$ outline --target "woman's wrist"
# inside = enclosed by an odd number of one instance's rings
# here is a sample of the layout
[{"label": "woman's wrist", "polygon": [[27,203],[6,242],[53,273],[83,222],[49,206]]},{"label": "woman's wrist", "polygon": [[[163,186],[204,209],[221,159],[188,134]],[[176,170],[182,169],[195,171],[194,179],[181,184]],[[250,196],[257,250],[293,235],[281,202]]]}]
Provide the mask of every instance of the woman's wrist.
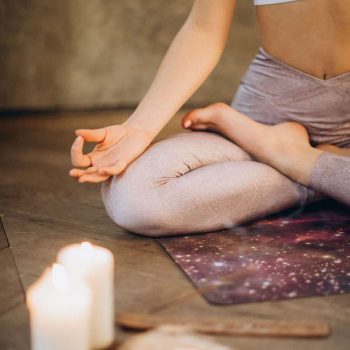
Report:
[{"label": "woman's wrist", "polygon": [[145,118],[145,115],[132,114],[124,123],[125,125],[130,126],[136,129],[141,130],[147,134],[150,138],[154,139],[163,128],[167,122],[167,121],[162,120],[158,120],[155,118],[148,118],[150,117]]},{"label": "woman's wrist", "polygon": [[148,139],[149,143],[151,143],[154,138],[155,138],[156,134],[147,128],[142,125],[142,123],[138,123],[138,122],[134,120],[130,120],[130,118],[128,119],[121,124],[125,126],[125,127],[132,128],[144,134],[145,138]]}]

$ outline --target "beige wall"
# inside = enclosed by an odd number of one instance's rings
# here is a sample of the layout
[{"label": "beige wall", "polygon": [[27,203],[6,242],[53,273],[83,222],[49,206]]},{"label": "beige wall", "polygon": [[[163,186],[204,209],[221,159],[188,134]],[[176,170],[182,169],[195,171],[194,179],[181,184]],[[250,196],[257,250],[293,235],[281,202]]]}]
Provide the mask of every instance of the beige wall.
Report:
[{"label": "beige wall", "polygon": [[[145,92],[170,42],[184,21],[192,4],[191,0],[62,0],[58,1],[38,0],[5,0],[0,2],[0,109],[93,108],[127,106],[135,106]],[[216,70],[209,79],[190,101],[190,103],[200,105],[215,101],[230,101],[241,76],[257,49],[256,28],[253,8],[250,0],[238,0],[238,6],[225,54]]]}]

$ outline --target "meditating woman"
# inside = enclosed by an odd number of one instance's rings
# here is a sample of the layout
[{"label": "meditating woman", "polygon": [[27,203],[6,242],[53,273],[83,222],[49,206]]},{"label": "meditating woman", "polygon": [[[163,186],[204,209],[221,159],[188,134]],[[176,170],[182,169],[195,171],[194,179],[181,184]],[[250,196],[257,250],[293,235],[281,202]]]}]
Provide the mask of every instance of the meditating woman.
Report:
[{"label": "meditating woman", "polygon": [[[103,182],[102,195],[108,214],[115,223],[130,231],[151,236],[185,234],[223,229],[292,207],[329,197],[350,205],[350,0],[255,0],[257,15],[261,36],[261,45],[243,78],[231,106],[217,103],[187,113],[182,120],[184,131],[157,142],[152,142],[157,134],[204,81],[217,64],[224,49],[237,0],[196,0],[186,21],[174,39],[147,93],[131,116],[124,123],[95,130],[76,130],[77,137],[72,147],[72,161],[75,168],[69,173],[81,182]],[[84,155],[82,151],[84,141],[99,143],[91,153]]]}]

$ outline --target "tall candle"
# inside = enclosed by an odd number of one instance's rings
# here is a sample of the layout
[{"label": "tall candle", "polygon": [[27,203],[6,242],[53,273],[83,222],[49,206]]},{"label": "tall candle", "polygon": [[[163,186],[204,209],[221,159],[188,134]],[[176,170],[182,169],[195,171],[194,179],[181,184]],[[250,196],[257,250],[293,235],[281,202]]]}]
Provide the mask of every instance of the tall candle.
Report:
[{"label": "tall candle", "polygon": [[62,265],[54,264],[52,268],[47,268],[39,280],[30,287],[27,292],[27,304],[30,314],[31,336],[32,350],[86,350],[90,349],[91,299],[91,291],[83,281],[72,281]]},{"label": "tall candle", "polygon": [[83,278],[89,286],[92,292],[92,310],[91,333],[91,344],[93,348],[101,348],[109,346],[114,341],[114,260],[113,255],[108,249],[93,245],[87,242],[82,242],[84,243],[71,245],[61,249],[56,260],[66,267],[67,271],[75,276]]}]

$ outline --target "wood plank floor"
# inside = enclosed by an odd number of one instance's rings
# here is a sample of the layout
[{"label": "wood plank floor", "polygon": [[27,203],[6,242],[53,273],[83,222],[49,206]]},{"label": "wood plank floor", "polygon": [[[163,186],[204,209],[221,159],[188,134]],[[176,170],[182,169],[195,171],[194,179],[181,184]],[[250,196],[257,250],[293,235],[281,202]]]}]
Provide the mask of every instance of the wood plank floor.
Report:
[{"label": "wood plank floor", "polygon": [[[69,149],[74,138],[73,129],[81,127],[93,128],[121,122],[127,117],[129,111],[103,112],[15,115],[0,118],[0,171],[1,175],[0,198],[0,214],[4,215],[11,250],[19,271],[21,281],[26,289],[40,275],[45,267],[53,262],[58,250],[69,243],[87,240],[112,249],[116,259],[116,310],[143,311],[155,310],[162,315],[191,315],[201,319],[212,318],[251,317],[281,319],[327,320],[332,328],[332,335],[326,339],[285,339],[242,337],[217,337],[223,343],[242,350],[261,349],[277,350],[330,349],[349,349],[350,301],[349,295],[322,297],[231,306],[211,306],[196,292],[191,284],[156,242],[147,238],[127,232],[113,224],[106,215],[99,195],[99,186],[90,184],[78,184],[67,175],[70,168]],[[23,298],[17,299],[18,285],[9,282],[14,267],[11,258],[0,255],[1,272],[0,295],[3,301],[0,310],[0,349],[30,349],[30,342],[28,316]],[[181,130],[177,116],[157,138],[161,138]],[[116,329],[118,341],[122,341],[133,333]],[[191,293],[193,297],[180,299],[179,296]]]}]

